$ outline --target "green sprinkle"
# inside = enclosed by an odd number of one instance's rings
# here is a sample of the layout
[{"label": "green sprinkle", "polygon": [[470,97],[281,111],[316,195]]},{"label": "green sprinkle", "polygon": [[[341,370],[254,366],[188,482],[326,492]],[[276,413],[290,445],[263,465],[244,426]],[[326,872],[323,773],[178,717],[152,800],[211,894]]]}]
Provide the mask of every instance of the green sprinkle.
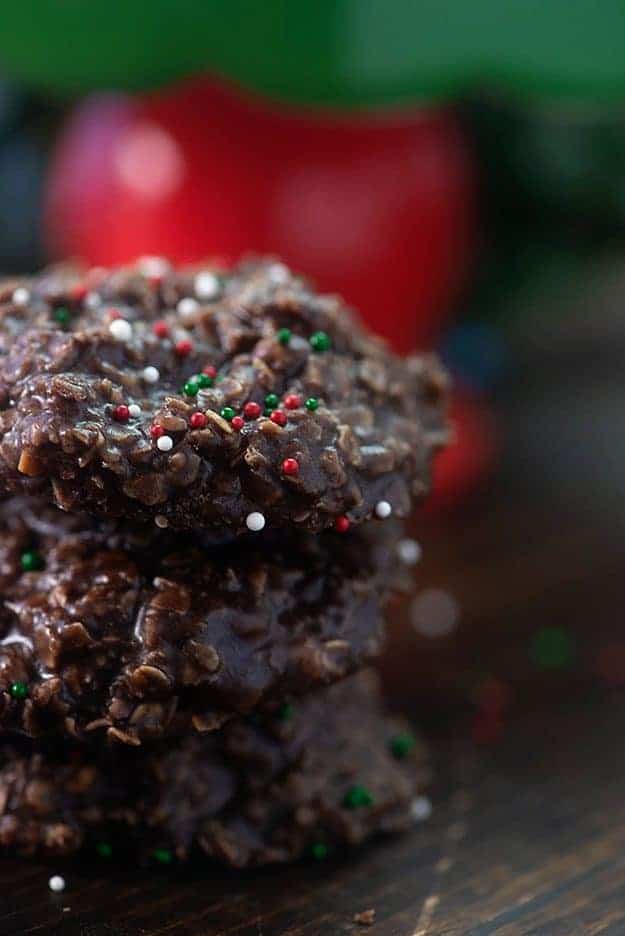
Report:
[{"label": "green sprinkle", "polygon": [[22,681],[17,681],[12,683],[10,687],[10,694],[13,698],[18,700],[22,700],[26,699],[29,693],[28,687],[26,683]]},{"label": "green sprinkle", "polygon": [[38,571],[44,568],[44,562],[41,554],[34,550],[29,550],[21,554],[21,566],[23,571],[26,572]]},{"label": "green sprinkle", "polygon": [[306,409],[312,412],[317,411],[319,404],[317,398],[311,397],[305,401],[305,405]]},{"label": "green sprinkle", "polygon": [[236,414],[235,409],[229,406],[225,406],[220,410],[220,414],[222,418],[228,421],[232,420]]},{"label": "green sprinkle", "polygon": [[266,408],[272,411],[278,406],[279,400],[278,395],[274,393],[269,393],[265,398],[264,402]]},{"label": "green sprinkle", "polygon": [[348,809],[355,809],[372,805],[374,801],[373,797],[366,787],[359,785],[354,785],[346,792],[343,803]]},{"label": "green sprinkle", "polygon": [[162,848],[158,848],[153,851],[153,857],[157,862],[161,864],[168,865],[173,862],[173,856],[172,852],[168,849]]},{"label": "green sprinkle", "polygon": [[536,632],[532,640],[530,648],[530,656],[538,667],[545,669],[566,669],[572,664],[575,652],[573,640],[570,634],[564,629],[560,627],[546,627]]},{"label": "green sprinkle", "polygon": [[403,759],[408,755],[415,745],[415,739],[413,735],[409,733],[401,733],[390,738],[390,749],[393,755],[397,759]]},{"label": "green sprinkle", "polygon": [[96,846],[96,850],[100,857],[107,859],[112,858],[113,852],[113,848],[111,844],[107,842],[99,842]]},{"label": "green sprinkle", "polygon": [[68,324],[71,319],[71,314],[69,310],[65,307],[58,307],[54,312],[54,318],[56,322],[62,325]]},{"label": "green sprinkle", "polygon": [[203,374],[193,375],[195,376],[191,379],[198,384],[200,388],[211,388],[214,383],[214,379],[208,375],[201,373]]},{"label": "green sprinkle", "polygon": [[286,328],[280,328],[277,332],[277,338],[279,342],[283,345],[288,346],[292,337],[292,333],[290,329]]},{"label": "green sprinkle", "polygon": [[330,336],[326,333],[322,331],[318,331],[309,337],[309,342],[313,350],[318,353],[322,353],[329,350],[331,348],[332,342]]},{"label": "green sprinkle", "polygon": [[190,397],[196,396],[200,388],[199,384],[195,378],[192,378],[184,384],[183,389],[184,394]]},{"label": "green sprinkle", "polygon": [[323,842],[317,842],[312,844],[310,851],[312,857],[318,860],[323,860],[328,856],[329,850],[328,846]]},{"label": "green sprinkle", "polygon": [[270,417],[272,413],[275,410],[271,407],[265,407],[263,414],[266,417]]},{"label": "green sprinkle", "polygon": [[294,709],[293,705],[288,703],[284,703],[278,711],[278,718],[282,721],[287,721],[291,720],[294,714]]}]

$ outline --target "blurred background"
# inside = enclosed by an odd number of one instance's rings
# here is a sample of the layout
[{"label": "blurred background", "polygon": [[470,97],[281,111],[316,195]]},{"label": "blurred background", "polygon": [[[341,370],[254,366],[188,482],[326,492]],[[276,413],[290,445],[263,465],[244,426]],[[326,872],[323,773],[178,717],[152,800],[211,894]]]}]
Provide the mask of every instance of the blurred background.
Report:
[{"label": "blurred background", "polygon": [[41,0],[7,6],[0,35],[0,272],[18,275],[60,258],[76,257],[93,266],[160,254],[181,262],[213,257],[228,264],[247,252],[275,253],[326,290],[340,292],[399,351],[436,348],[455,377],[453,412],[458,440],[436,466],[434,499],[412,524],[419,546],[405,547],[415,561],[416,592],[393,608],[393,645],[383,665],[398,700],[415,702],[443,725],[453,710],[478,744],[496,744],[519,713],[625,683],[625,638],[622,633],[625,442],[625,314],[625,10],[619,1],[603,0],[600,17],[592,0],[474,0],[470,5],[447,0],[320,0],[295,4],[285,0],[211,2]]}]

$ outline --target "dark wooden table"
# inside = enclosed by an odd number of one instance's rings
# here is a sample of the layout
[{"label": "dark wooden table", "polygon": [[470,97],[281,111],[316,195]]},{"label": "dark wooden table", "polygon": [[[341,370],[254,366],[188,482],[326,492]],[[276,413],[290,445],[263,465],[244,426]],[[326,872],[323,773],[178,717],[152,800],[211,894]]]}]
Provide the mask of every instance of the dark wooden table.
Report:
[{"label": "dark wooden table", "polygon": [[[376,844],[343,859],[247,874],[228,873],[208,866],[148,871],[84,864],[0,862],[0,936],[37,933],[49,936],[315,936],[366,932],[376,936],[476,936],[625,934],[625,691],[625,649],[622,640],[625,587],[624,509],[572,495],[588,481],[575,478],[575,452],[564,446],[559,468],[550,450],[548,466],[529,459],[527,441],[511,429],[500,478],[463,510],[418,526],[427,551],[417,574],[419,588],[436,587],[452,594],[462,612],[451,632],[430,638],[414,629],[409,604],[393,610],[393,641],[383,665],[393,702],[411,713],[431,737],[437,769],[431,817],[400,838]],[[487,744],[475,744],[475,713],[483,686],[495,685],[502,703],[502,731]],[[565,663],[538,661],[533,653],[537,633],[556,628],[566,633],[571,652]],[[543,411],[544,393],[538,406],[527,398],[518,422],[509,405],[503,410],[511,425],[525,425]],[[51,894],[46,881],[56,871],[68,880],[64,894]],[[371,907],[377,913],[372,927],[355,924],[354,915]]]}]

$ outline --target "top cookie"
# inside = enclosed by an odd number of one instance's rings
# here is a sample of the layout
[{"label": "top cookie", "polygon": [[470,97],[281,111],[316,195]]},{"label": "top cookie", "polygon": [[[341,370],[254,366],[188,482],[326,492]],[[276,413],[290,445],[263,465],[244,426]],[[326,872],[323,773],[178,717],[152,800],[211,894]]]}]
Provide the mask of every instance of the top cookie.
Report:
[{"label": "top cookie", "polygon": [[444,372],[431,356],[397,357],[367,332],[338,298],[318,295],[276,261],[247,262],[226,273],[208,269],[176,269],[154,257],[127,268],[82,272],[63,268],[46,271],[29,282],[0,284],[0,491],[48,491],[59,507],[183,528],[210,528],[237,532],[292,524],[316,532],[335,524],[340,530],[374,516],[406,515],[413,499],[428,491],[430,455],[446,440]]}]

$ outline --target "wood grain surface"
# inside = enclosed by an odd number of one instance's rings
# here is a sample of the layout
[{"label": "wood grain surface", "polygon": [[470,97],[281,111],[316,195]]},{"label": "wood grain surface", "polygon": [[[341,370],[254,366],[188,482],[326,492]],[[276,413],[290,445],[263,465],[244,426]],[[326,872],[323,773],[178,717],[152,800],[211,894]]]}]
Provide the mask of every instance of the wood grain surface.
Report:
[{"label": "wood grain surface", "polygon": [[[506,402],[501,412],[509,421],[506,456],[497,480],[467,506],[449,516],[417,521],[416,532],[425,545],[425,558],[417,571],[417,590],[434,587],[453,596],[461,615],[448,632],[429,637],[415,629],[413,599],[393,608],[390,625],[393,638],[382,667],[392,703],[409,712],[431,737],[436,767],[432,815],[407,834],[332,861],[240,874],[203,866],[147,871],[107,864],[0,862],[0,935],[37,934],[60,936],[325,936],[355,933],[376,936],[480,936],[625,934],[625,697],[619,673],[625,590],[625,555],[622,518],[617,509],[600,509],[600,501],[570,495],[575,489],[575,457],[563,450],[561,466],[527,462],[527,445],[513,427],[536,417],[535,400]],[[505,701],[497,743],[475,744],[476,691],[494,684]],[[565,666],[541,665],[531,651],[538,631],[555,627],[569,635],[572,657]],[[64,894],[51,894],[46,883],[52,873],[62,873],[68,882]],[[355,915],[374,908],[376,921],[370,927],[354,922]],[[570,483],[543,484],[544,474],[556,478],[556,468]]]}]

